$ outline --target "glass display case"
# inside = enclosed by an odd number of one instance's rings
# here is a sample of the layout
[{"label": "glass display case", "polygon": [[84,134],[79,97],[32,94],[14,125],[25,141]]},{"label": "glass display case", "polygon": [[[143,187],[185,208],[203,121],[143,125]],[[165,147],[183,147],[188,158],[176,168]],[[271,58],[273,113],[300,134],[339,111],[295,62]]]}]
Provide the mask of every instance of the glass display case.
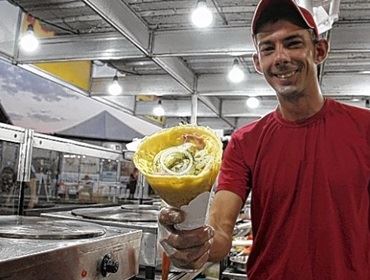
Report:
[{"label": "glass display case", "polygon": [[105,159],[82,155],[70,154],[63,154],[61,162],[60,179],[57,192],[57,199],[62,202],[71,202],[88,204],[91,203],[117,202],[122,186],[119,180],[119,160]]},{"label": "glass display case", "polygon": [[73,207],[91,205],[114,205],[120,203],[128,197],[127,188],[128,178],[134,167],[132,161],[123,158],[122,151],[115,150],[72,140],[36,133],[31,130],[4,124],[0,124],[0,214],[33,214],[69,206]]}]

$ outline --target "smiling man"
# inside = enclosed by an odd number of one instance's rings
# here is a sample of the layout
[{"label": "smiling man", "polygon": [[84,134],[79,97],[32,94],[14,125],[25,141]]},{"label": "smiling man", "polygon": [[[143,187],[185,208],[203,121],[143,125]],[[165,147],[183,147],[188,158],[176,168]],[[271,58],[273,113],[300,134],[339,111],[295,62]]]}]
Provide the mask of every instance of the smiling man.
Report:
[{"label": "smiling man", "polygon": [[252,22],[252,35],[257,51],[253,58],[256,70],[261,73],[276,93],[278,104],[277,109],[254,123],[248,124],[234,132],[225,151],[216,194],[210,210],[209,225],[192,231],[176,231],[173,225],[182,221],[183,213],[167,208],[161,212],[159,220],[170,232],[170,236],[161,242],[175,265],[186,268],[198,268],[207,261],[219,261],[229,253],[236,219],[249,193],[253,191],[251,209],[254,243],[247,265],[248,280],[370,280],[370,111],[343,104],[324,98],[319,85],[317,67],[326,59],[329,49],[327,41],[319,36],[316,24],[310,12],[299,6],[292,0],[262,0],[257,7]]},{"label": "smiling man", "polygon": [[[322,95],[317,77],[317,65],[321,63],[325,60],[328,53],[328,43],[326,39],[319,39],[317,28],[311,15],[308,11],[303,8],[299,8],[293,4],[287,10],[286,5],[292,1],[262,1],[256,11],[253,21],[252,29],[253,37],[257,50],[253,57],[256,70],[264,75],[266,80],[276,92],[279,102],[279,108],[284,118],[290,120],[304,119],[314,114],[320,110],[324,103],[324,99]],[[301,105],[309,105],[309,108],[302,108]],[[296,112],[302,116],[295,116]],[[284,6],[283,2],[287,2]],[[290,112],[292,108],[294,112]]]}]

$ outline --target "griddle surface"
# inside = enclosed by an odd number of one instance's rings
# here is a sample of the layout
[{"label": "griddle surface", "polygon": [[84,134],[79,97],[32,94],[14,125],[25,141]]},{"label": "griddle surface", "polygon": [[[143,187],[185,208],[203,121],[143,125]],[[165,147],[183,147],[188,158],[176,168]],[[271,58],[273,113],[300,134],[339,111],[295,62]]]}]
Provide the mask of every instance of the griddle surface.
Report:
[{"label": "griddle surface", "polygon": [[98,209],[91,208],[75,209],[71,211],[73,215],[82,217],[87,219],[102,220],[124,222],[153,222],[157,221],[158,211],[152,210],[133,210],[127,211],[119,207],[110,207],[106,208],[96,208]]},{"label": "griddle surface", "polygon": [[101,226],[96,224],[84,222],[68,220],[57,220],[39,217],[15,216],[0,216],[0,237],[23,239],[40,239],[57,240],[72,239],[91,238],[104,235],[107,231]]}]

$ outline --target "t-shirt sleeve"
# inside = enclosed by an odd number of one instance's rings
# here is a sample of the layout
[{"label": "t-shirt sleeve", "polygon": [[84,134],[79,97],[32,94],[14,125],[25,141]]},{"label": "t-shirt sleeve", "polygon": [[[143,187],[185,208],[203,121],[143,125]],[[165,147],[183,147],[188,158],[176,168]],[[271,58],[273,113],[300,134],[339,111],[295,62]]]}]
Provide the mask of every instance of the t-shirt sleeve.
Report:
[{"label": "t-shirt sleeve", "polygon": [[234,135],[230,140],[224,152],[220,173],[218,179],[218,183],[216,191],[225,190],[230,191],[240,196],[244,203],[248,195],[251,188],[250,169],[247,165],[244,158],[244,154],[239,141]]}]

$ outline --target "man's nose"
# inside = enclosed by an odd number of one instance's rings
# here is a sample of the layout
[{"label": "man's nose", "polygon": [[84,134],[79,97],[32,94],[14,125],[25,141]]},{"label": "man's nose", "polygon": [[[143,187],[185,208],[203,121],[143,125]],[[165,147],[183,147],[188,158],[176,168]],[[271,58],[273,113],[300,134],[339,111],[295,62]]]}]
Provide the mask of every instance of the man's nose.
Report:
[{"label": "man's nose", "polygon": [[277,66],[281,66],[287,64],[290,60],[290,58],[287,50],[284,46],[280,45],[281,46],[277,46],[275,50],[274,63]]}]

